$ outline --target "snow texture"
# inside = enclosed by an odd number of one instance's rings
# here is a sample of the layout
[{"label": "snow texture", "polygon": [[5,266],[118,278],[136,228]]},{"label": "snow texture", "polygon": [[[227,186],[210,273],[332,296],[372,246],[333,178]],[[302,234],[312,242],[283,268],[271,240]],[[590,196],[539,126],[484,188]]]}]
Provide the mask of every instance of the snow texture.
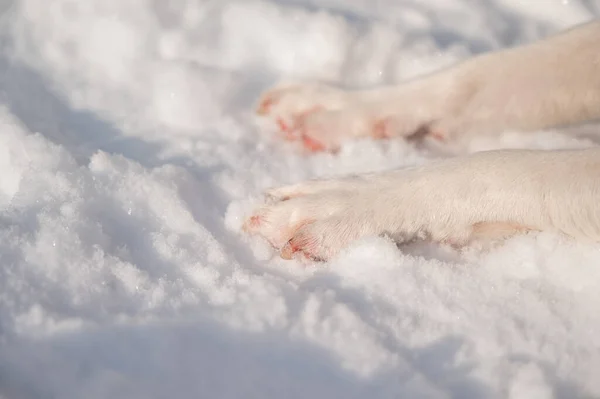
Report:
[{"label": "snow texture", "polygon": [[[0,0],[0,398],[65,398],[583,398],[600,397],[600,246],[549,234],[529,234],[487,251],[473,250],[460,254],[439,246],[420,244],[400,249],[384,238],[368,237],[354,244],[330,263],[307,266],[279,259],[263,241],[244,236],[239,228],[265,188],[313,177],[380,170],[426,162],[435,157],[399,140],[380,142],[365,140],[346,144],[339,154],[306,155],[258,128],[252,110],[257,94],[280,79],[316,79],[349,87],[365,87],[398,82],[482,52],[531,41],[599,15],[600,1],[590,0],[84,0]],[[585,147],[594,143],[555,131],[524,135],[513,133],[475,143],[473,149],[508,147],[547,148]]]}]

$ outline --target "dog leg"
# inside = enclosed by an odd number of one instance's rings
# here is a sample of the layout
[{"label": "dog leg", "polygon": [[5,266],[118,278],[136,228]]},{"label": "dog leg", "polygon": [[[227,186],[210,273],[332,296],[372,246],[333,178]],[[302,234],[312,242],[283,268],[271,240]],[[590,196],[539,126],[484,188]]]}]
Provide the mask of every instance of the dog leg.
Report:
[{"label": "dog leg", "polygon": [[346,140],[361,137],[385,138],[392,137],[407,137],[417,134],[426,138],[448,143],[458,139],[467,139],[474,134],[493,134],[508,130],[528,131],[600,119],[600,20],[532,44],[478,56],[452,67],[398,86],[362,91],[347,91],[323,85],[307,84],[276,88],[264,94],[259,103],[257,112],[276,121],[288,138],[302,142],[310,151],[335,150]]},{"label": "dog leg", "polygon": [[438,161],[427,165],[390,172],[334,180],[307,182],[272,190],[270,203],[257,210],[244,226],[246,231],[264,237],[286,258],[298,256],[314,260],[328,260],[351,242],[364,236],[388,235],[400,243],[420,238],[461,246],[476,238],[504,236],[531,230],[545,230],[561,232],[570,236],[600,241],[600,149],[570,151],[494,151]]}]

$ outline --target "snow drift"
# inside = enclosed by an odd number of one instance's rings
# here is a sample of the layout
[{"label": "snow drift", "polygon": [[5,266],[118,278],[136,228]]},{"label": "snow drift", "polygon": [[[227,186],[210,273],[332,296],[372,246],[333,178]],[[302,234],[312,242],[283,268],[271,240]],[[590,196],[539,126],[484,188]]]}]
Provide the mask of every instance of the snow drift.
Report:
[{"label": "snow drift", "polygon": [[[474,251],[459,255],[445,248],[418,244],[402,251],[385,239],[373,237],[357,242],[330,263],[308,267],[278,259],[264,242],[241,235],[239,227],[266,187],[312,177],[378,170],[424,162],[434,157],[400,141],[348,143],[338,155],[323,154],[307,157],[257,128],[251,110],[258,93],[281,78],[314,79],[355,87],[397,82],[482,52],[529,41],[598,15],[600,3],[584,0],[532,2],[513,0],[385,0],[175,1],[133,0],[0,0],[0,396],[11,398],[288,398],[370,397],[377,398],[570,398],[600,396],[600,312],[600,247],[549,234],[520,236],[489,252]],[[587,146],[593,144],[554,131],[525,136],[509,132],[497,139],[478,142],[473,149],[505,147],[558,148]]]}]

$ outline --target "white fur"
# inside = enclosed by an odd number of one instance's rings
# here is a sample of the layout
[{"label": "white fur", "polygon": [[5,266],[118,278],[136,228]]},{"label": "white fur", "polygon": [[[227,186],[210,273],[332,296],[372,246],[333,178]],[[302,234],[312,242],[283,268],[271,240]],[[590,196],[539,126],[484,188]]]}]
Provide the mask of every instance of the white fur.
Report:
[{"label": "white fur", "polygon": [[[399,241],[423,238],[463,245],[480,237],[501,237],[529,230],[555,230],[574,237],[600,241],[600,148],[572,151],[492,151],[440,161],[421,167],[336,180],[308,182],[272,190],[270,203],[259,209],[246,224],[247,231],[262,235],[287,258],[300,254],[312,259],[327,260],[352,241],[363,236],[387,234]],[[415,135],[451,146],[476,134],[495,134],[507,129],[527,131],[600,119],[600,24],[598,20],[537,43],[480,56],[448,69],[397,87],[351,92],[316,84],[291,85],[270,90],[261,99],[259,113],[274,118],[290,137],[301,141],[311,150],[335,150],[346,138],[363,136],[386,137]]]}]

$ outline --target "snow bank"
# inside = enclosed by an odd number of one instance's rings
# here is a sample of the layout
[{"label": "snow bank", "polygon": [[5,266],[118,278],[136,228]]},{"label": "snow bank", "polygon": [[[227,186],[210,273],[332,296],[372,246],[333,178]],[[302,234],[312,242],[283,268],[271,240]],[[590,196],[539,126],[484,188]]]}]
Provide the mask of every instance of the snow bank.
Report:
[{"label": "snow bank", "polygon": [[[266,187],[311,177],[377,170],[429,161],[431,156],[400,141],[348,143],[338,155],[301,156],[294,148],[258,131],[250,110],[258,93],[281,77],[312,78],[356,87],[394,82],[441,67],[475,53],[524,42],[592,17],[597,10],[593,1],[547,1],[542,5],[511,0],[469,2],[465,0],[349,0],[210,1],[92,0],[8,0],[0,3],[0,91],[0,396],[10,398],[171,398],[373,397],[378,398],[574,398],[600,395],[600,340],[596,331],[600,324],[600,253],[597,246],[546,234],[522,236],[488,252],[471,252],[461,257],[445,248],[422,244],[400,250],[383,238],[368,238],[356,243],[329,264],[306,268],[274,257],[265,243],[240,235],[239,227]],[[559,148],[592,145],[557,131],[524,136],[513,134],[474,143],[473,150],[500,147]]]}]

